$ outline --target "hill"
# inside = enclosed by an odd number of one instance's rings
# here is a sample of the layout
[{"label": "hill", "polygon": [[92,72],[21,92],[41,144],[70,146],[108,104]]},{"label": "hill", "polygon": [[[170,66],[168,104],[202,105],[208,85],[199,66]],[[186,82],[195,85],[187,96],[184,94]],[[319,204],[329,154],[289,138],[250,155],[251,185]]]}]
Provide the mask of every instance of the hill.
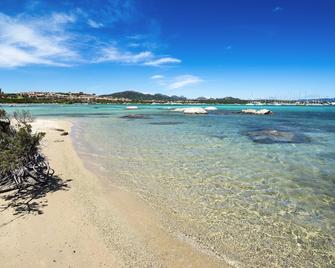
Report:
[{"label": "hill", "polygon": [[187,100],[187,98],[182,96],[170,96],[162,94],[147,94],[135,91],[122,91],[124,92],[119,92],[106,95],[102,95],[99,97],[101,97],[122,98],[129,99],[133,101],[179,101],[183,101]]}]

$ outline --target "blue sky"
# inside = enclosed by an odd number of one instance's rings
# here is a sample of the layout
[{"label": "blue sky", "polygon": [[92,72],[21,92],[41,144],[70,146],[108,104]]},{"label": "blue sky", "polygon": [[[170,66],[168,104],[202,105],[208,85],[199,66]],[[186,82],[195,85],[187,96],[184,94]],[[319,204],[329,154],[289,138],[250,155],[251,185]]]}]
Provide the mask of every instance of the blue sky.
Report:
[{"label": "blue sky", "polygon": [[190,97],[202,96],[215,97],[231,96],[245,98],[287,98],[335,96],[335,0],[276,0],[206,0],[183,1],[177,0],[84,0],[80,1],[70,0],[57,1],[37,0],[1,0],[0,11],[0,86],[7,92],[39,90],[48,91],[81,91],[100,94],[124,90],[138,90],[144,92],[182,95]]}]

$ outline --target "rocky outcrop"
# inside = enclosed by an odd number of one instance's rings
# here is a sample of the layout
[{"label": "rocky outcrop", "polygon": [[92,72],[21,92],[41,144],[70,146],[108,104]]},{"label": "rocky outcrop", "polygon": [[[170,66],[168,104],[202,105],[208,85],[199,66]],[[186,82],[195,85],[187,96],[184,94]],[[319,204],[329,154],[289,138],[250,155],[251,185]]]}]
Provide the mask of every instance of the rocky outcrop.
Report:
[{"label": "rocky outcrop", "polygon": [[187,108],[176,108],[171,111],[178,112],[185,112],[183,111]]},{"label": "rocky outcrop", "polygon": [[241,112],[247,114],[263,115],[267,115],[272,114],[272,111],[265,109],[258,110],[254,109],[244,109],[246,110],[242,110]]},{"label": "rocky outcrop", "polygon": [[126,109],[129,110],[137,110],[138,108],[138,106],[127,106]]},{"label": "rocky outcrop", "polygon": [[172,111],[177,112],[183,112],[185,114],[207,114],[207,111],[204,109],[200,107],[190,107],[188,108],[177,108],[172,110]]},{"label": "rocky outcrop", "polygon": [[183,114],[207,114],[207,111],[206,110],[202,108],[195,107],[193,108],[185,108],[183,112],[185,113]]},{"label": "rocky outcrop", "polygon": [[213,106],[211,106],[203,108],[207,111],[214,111],[219,110],[217,108]]}]

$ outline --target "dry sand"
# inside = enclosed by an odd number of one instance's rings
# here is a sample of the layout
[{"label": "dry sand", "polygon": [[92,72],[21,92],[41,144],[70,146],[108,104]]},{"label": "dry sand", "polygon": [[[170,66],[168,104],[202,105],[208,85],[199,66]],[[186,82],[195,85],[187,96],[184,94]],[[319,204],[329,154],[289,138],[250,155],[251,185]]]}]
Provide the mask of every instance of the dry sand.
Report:
[{"label": "dry sand", "polygon": [[[165,228],[149,205],[135,195],[113,185],[107,180],[96,176],[86,169],[73,148],[71,138],[71,123],[67,121],[38,119],[33,125],[35,130],[47,132],[43,142],[42,149],[56,173],[68,187],[56,191],[52,191],[33,201],[40,213],[21,211],[15,211],[13,207],[6,208],[9,203],[0,198],[0,267],[132,267],[230,267],[224,261],[199,248],[196,244],[179,239]],[[70,136],[60,136],[61,132],[54,128],[64,129],[70,132]]]}]

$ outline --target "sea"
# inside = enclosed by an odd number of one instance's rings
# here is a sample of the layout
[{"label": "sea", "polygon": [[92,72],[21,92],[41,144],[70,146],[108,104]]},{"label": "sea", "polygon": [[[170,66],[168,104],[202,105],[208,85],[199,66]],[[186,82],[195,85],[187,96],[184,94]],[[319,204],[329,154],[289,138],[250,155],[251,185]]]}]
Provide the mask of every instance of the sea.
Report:
[{"label": "sea", "polygon": [[[65,118],[74,123],[71,135],[77,152],[87,166],[116,186],[122,187],[135,194],[152,206],[168,229],[179,237],[185,237],[215,255],[243,267],[335,267],[335,106],[266,106],[216,105],[217,110],[201,115],[187,115],[173,110],[187,105],[138,105],[138,110],[127,110],[125,105],[92,104],[46,105],[22,105],[14,107],[4,106],[8,112],[20,109],[29,110],[33,116],[44,118]],[[242,114],[240,110],[249,108],[273,110],[273,115],[256,115]]]}]

